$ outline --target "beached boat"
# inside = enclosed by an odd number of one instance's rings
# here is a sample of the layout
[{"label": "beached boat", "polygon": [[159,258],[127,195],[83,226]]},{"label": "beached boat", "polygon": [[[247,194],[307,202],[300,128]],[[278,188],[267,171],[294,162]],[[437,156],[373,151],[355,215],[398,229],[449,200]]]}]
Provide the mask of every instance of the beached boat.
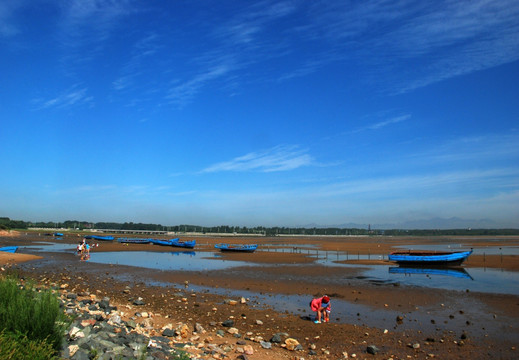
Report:
[{"label": "beached boat", "polygon": [[102,236],[92,235],[88,235],[83,237],[86,239],[98,240],[105,241],[113,241],[114,239],[114,237],[112,236]]},{"label": "beached boat", "polygon": [[2,247],[1,246],[0,251],[4,252],[15,253],[17,251],[18,247],[19,246],[8,246],[6,247]]},{"label": "beached boat", "polygon": [[252,253],[253,252],[257,249],[258,245],[256,244],[216,244],[215,247],[216,248],[223,252],[248,252]]},{"label": "beached boat", "polygon": [[187,248],[194,248],[196,244],[196,240],[185,241],[181,241],[178,237],[174,239],[163,240],[159,239],[150,239],[151,243],[156,244],[154,245],[169,246]]},{"label": "beached boat", "polygon": [[147,238],[119,238],[118,237],[117,242],[122,243],[145,244],[147,244],[151,242],[151,239]]},{"label": "beached boat", "polygon": [[391,252],[388,257],[389,261],[394,261],[402,265],[419,265],[428,266],[432,265],[439,266],[450,266],[461,265],[462,262],[465,261],[472,252],[472,250],[459,252],[442,252],[420,251],[412,251],[399,251]]},{"label": "beached boat", "polygon": [[63,233],[56,232],[52,234],[52,235],[56,237],[61,237],[65,235]]},{"label": "beached boat", "polygon": [[401,267],[389,267],[389,273],[392,274],[417,275],[431,275],[435,276],[438,275],[443,276],[447,276],[459,278],[465,278],[473,280],[472,276],[462,267],[455,267],[451,268],[447,267],[441,268],[432,268],[416,267],[405,266]]}]

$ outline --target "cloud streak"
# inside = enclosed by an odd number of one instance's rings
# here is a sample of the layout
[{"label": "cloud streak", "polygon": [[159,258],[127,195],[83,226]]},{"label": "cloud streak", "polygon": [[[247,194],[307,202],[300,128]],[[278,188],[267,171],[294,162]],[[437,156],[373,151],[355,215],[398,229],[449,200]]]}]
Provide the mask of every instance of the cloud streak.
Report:
[{"label": "cloud streak", "polygon": [[[373,70],[362,74],[366,81],[382,86],[396,93],[406,92],[454,77],[512,62],[519,59],[519,3],[513,0],[493,1],[482,0],[470,1],[442,1],[428,3],[406,0],[398,2],[376,1],[325,3],[320,2],[309,7],[307,12],[312,14],[305,25],[296,28],[297,36],[318,43],[328,44],[329,48],[315,50],[291,74],[307,74],[309,70],[317,71],[319,66],[309,67],[308,63],[324,65],[335,62],[363,63]],[[323,56],[330,53],[335,56]]]},{"label": "cloud streak", "polygon": [[89,106],[93,104],[93,97],[87,94],[88,90],[85,88],[81,88],[73,87],[68,90],[54,98],[46,100],[41,99],[37,99],[33,101],[37,106],[37,109],[46,109],[55,108],[60,109],[67,108],[75,106],[85,105]]},{"label": "cloud streak", "polygon": [[206,84],[223,76],[230,72],[230,67],[225,64],[221,64],[203,72],[199,73],[191,79],[173,87],[169,91],[169,93],[166,97],[170,102],[178,106],[182,107],[188,104]]},{"label": "cloud streak", "polygon": [[388,119],[377,122],[370,125],[365,126],[352,131],[352,133],[356,133],[369,130],[378,130],[384,127],[402,122],[409,120],[412,116],[409,114],[405,114],[403,115],[395,116]]},{"label": "cloud streak", "polygon": [[287,171],[314,164],[314,159],[304,150],[299,149],[297,146],[278,146],[265,151],[249,153],[243,156],[237,157],[229,161],[217,163],[208,167],[201,171],[203,173],[210,173],[227,171],[244,172],[248,171],[271,172]]},{"label": "cloud streak", "polygon": [[18,9],[24,5],[24,1],[6,1],[0,2],[0,39],[3,37],[7,38],[15,35],[19,33],[20,31],[19,27],[15,25],[15,15]]}]

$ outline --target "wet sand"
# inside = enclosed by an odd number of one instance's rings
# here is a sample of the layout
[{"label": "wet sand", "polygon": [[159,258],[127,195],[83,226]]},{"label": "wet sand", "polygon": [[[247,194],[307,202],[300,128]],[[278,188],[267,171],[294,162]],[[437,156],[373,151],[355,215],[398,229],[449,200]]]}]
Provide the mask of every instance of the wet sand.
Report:
[{"label": "wet sand", "polygon": [[[348,252],[353,255],[372,254],[373,260],[350,260],[360,265],[387,264],[387,260],[376,259],[378,254],[386,254],[397,246],[403,245],[460,243],[467,247],[479,248],[501,246],[519,246],[519,237],[400,238],[372,237],[310,237],[238,238],[199,237],[196,250],[214,251],[214,243],[259,243],[261,248],[273,251],[258,251],[252,254],[224,253],[222,258],[212,258],[212,261],[237,260],[256,264],[227,270],[209,271],[152,271],[148,269],[81,262],[71,253],[38,253],[43,259],[22,259],[14,268],[42,282],[67,282],[71,288],[109,296],[115,301],[126,305],[130,296],[122,291],[128,286],[134,296],[142,296],[150,310],[161,315],[154,318],[156,322],[196,320],[211,329],[211,324],[220,323],[231,316],[242,327],[269,339],[274,333],[282,331],[299,340],[305,349],[303,353],[291,353],[284,349],[265,350],[258,346],[251,358],[264,359],[292,358],[296,356],[308,357],[309,346],[315,344],[318,359],[342,359],[344,351],[362,358],[368,356],[377,359],[417,357],[425,358],[432,354],[439,358],[516,358],[519,333],[519,296],[445,290],[389,284],[378,284],[363,280],[359,268],[329,267],[316,265],[308,253],[332,251]],[[334,300],[347,302],[381,314],[380,324],[366,326],[363,321],[365,314],[353,314],[348,318],[337,319],[332,316],[332,323],[316,325],[307,319],[310,314],[304,303],[295,312],[280,308],[270,308],[254,301],[232,306],[224,304],[224,297],[202,289],[244,290],[269,297],[298,295],[306,299],[326,293]],[[464,266],[504,269],[511,271],[519,271],[519,260],[516,256],[486,255],[470,257]],[[92,251],[171,251],[171,248],[148,245],[125,245],[114,242],[99,242],[99,246]],[[55,241],[48,237],[20,234],[20,236],[0,237],[0,246],[33,244],[39,241]],[[375,356],[366,354],[366,346],[373,344],[382,350]],[[67,234],[60,242],[75,244],[80,238]],[[178,302],[179,291],[187,296],[188,302]],[[151,286],[152,281],[172,286]],[[482,316],[474,316],[473,309],[477,309]],[[223,340],[232,343],[237,340],[231,337]],[[300,248],[313,243],[311,250]],[[260,318],[264,324],[260,326],[254,322]],[[416,350],[410,344],[421,344]],[[403,318],[397,322],[395,314]],[[5,263],[0,256],[0,265]],[[492,333],[497,328],[501,333]]]}]

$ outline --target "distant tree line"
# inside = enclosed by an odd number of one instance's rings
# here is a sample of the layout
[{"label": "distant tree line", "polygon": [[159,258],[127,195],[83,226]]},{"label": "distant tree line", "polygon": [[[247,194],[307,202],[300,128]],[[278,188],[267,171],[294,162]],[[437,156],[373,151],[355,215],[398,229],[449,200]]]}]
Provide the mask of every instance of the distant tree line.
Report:
[{"label": "distant tree line", "polygon": [[506,235],[519,235],[519,229],[455,229],[441,230],[427,229],[405,230],[399,229],[379,230],[356,228],[338,228],[334,227],[326,228],[320,228],[316,227],[310,228],[298,227],[294,228],[288,227],[265,227],[259,226],[255,227],[235,226],[224,225],[207,227],[196,225],[187,225],[165,226],[158,224],[151,224],[127,222],[123,223],[105,222],[92,223],[87,221],[69,220],[62,222],[28,222],[20,220],[12,220],[7,217],[0,217],[0,229],[19,229],[21,230],[31,228],[60,228],[80,230],[98,229],[129,230],[166,231],[179,233],[186,232],[212,233],[233,234],[252,234],[268,236],[291,235],[339,236],[355,236],[364,235],[379,236],[383,235],[388,236],[445,236],[468,235],[485,235],[489,236]]}]

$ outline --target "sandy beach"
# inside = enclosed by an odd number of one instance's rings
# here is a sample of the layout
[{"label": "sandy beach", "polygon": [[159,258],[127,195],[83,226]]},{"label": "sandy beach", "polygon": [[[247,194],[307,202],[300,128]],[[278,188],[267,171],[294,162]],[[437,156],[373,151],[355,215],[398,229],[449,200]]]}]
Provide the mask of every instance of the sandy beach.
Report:
[{"label": "sandy beach", "polygon": [[[242,261],[252,265],[212,271],[197,271],[177,270],[155,271],[142,267],[81,262],[73,253],[63,252],[20,251],[16,254],[0,254],[0,264],[7,272],[14,271],[46,284],[63,284],[77,292],[86,291],[109,297],[124,308],[131,297],[142,296],[149,312],[156,314],[154,321],[158,328],[166,322],[197,322],[212,330],[229,318],[234,319],[237,327],[268,340],[274,333],[285,332],[300,342],[304,351],[292,352],[277,346],[267,350],[252,341],[255,352],[248,359],[288,359],[301,358],[336,359],[350,357],[381,359],[432,358],[452,359],[465,358],[483,359],[490,358],[512,359],[517,357],[517,341],[519,334],[519,296],[511,294],[437,289],[425,286],[379,283],[363,278],[363,266],[374,267],[389,264],[380,254],[386,254],[398,246],[431,245],[462,243],[465,247],[477,249],[519,246],[519,237],[442,237],[434,238],[404,237],[275,237],[241,238],[199,237],[195,251],[214,251],[215,243],[258,243],[261,249],[252,254],[230,253],[208,259],[208,261]],[[311,314],[307,305],[311,298],[327,293],[334,301],[356,309],[346,317],[336,318],[332,309],[331,324],[315,324],[309,319]],[[464,265],[464,269],[499,269],[515,274],[519,269],[518,255],[488,254],[472,255]],[[75,246],[80,237],[70,234],[59,240],[36,234],[0,236],[0,246],[18,245],[22,247],[44,241],[54,241]],[[230,306],[225,300],[241,291],[258,295],[260,299],[282,299],[289,296],[304,299],[296,309],[261,304],[262,300],[250,300]],[[100,242],[95,252],[147,251],[166,252],[171,248],[149,245],[126,245],[115,242]],[[315,252],[326,253],[349,252],[353,259],[339,261],[361,265],[354,267],[318,265],[309,254]],[[375,345],[380,349],[376,355],[366,354],[367,345]],[[230,335],[217,341],[236,343],[236,339]],[[370,255],[370,259],[356,260],[355,256]],[[180,292],[189,300],[177,301]],[[237,359],[240,354],[232,353],[228,358]],[[223,289],[232,295],[221,295]]]}]

